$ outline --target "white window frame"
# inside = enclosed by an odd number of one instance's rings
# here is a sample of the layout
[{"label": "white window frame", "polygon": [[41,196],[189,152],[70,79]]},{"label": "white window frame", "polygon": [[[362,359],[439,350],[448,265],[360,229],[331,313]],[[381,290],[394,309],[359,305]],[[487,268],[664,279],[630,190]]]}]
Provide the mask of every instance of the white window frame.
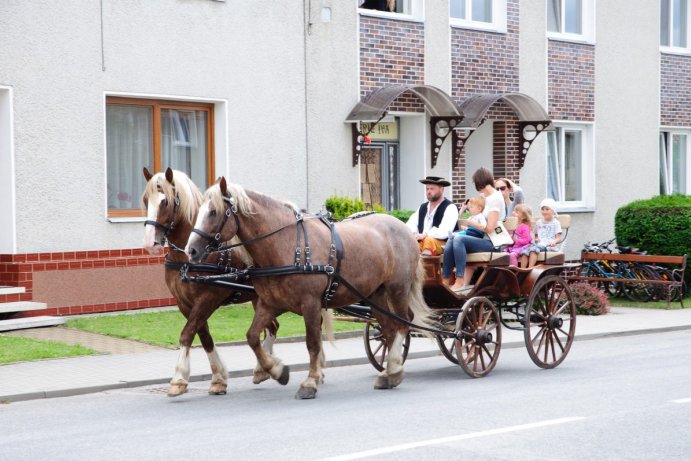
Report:
[{"label": "white window frame", "polygon": [[[580,34],[551,31],[548,28],[549,21],[548,14],[548,3],[553,0],[548,0],[545,2],[546,16],[546,21],[545,26],[548,39],[581,43],[595,43],[595,16],[596,0],[582,0],[581,5],[581,11],[582,29]],[[560,28],[563,32],[565,25],[565,18],[566,10],[564,6],[565,0],[559,0],[561,4],[561,9],[562,13],[560,21]]]},{"label": "white window frame", "polygon": [[671,147],[673,135],[686,136],[685,150],[682,154],[685,158],[685,172],[684,176],[685,182],[681,185],[679,193],[687,194],[691,194],[691,129],[667,128],[662,127],[660,133],[659,152],[660,174],[660,193],[664,195],[669,195],[673,193],[672,188],[672,181],[675,174],[673,158],[672,157],[673,153]]},{"label": "white window frame", "polygon": [[[547,137],[546,158],[545,167],[546,187],[545,196],[553,198],[557,203],[560,211],[592,211],[595,207],[595,157],[594,124],[590,122],[553,121],[554,131],[546,131]],[[581,195],[580,200],[565,200],[565,180],[566,172],[564,166],[564,131],[577,131],[581,133],[581,142],[580,169]],[[553,186],[558,189],[555,194],[550,188],[550,182],[551,169],[557,169],[559,176],[559,181]],[[552,149],[554,145],[558,146],[558,156],[556,164],[552,166]]]},{"label": "white window frame", "polygon": [[507,0],[491,0],[492,4],[492,17],[491,22],[472,21],[472,0],[465,0],[465,15],[466,19],[451,17],[451,3],[461,0],[449,0],[449,22],[452,27],[471,29],[503,33],[507,33]]},{"label": "white window frame", "polygon": [[[674,9],[672,5],[674,0],[669,0],[669,10],[667,13],[667,17],[669,26],[669,30],[667,32],[667,38],[669,42],[669,45],[664,45],[660,42],[660,48],[661,52],[673,54],[682,54],[687,55],[691,54],[691,1],[687,0],[686,15],[686,47],[675,46],[673,43],[673,31]],[[662,34],[662,19],[664,12],[662,9],[662,0],[661,3],[661,9],[660,24],[661,36]]]},{"label": "white window frame", "polygon": [[[424,22],[424,0],[405,0],[409,5],[410,14],[408,14],[375,10],[369,9],[357,8],[357,12],[361,15],[398,20],[417,22]],[[360,4],[362,0],[356,0],[356,6]]]}]

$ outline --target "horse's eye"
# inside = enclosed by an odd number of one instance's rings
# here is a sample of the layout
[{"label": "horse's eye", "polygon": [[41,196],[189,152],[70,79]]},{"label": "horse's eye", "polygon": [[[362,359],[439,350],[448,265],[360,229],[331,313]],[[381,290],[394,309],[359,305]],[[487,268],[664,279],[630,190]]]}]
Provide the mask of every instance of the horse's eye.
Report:
[{"label": "horse's eye", "polygon": [[165,198],[162,202],[162,204],[164,208],[168,206],[168,200],[166,199]]},{"label": "horse's eye", "polygon": [[210,210],[209,212],[209,216],[214,217],[216,216],[216,210]]}]

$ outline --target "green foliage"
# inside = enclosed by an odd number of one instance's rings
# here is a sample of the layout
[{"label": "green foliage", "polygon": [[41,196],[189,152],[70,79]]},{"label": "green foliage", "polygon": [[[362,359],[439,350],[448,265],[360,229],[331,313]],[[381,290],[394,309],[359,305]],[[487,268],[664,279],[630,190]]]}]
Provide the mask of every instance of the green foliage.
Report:
[{"label": "green foliage", "polygon": [[0,335],[0,363],[10,363],[37,360],[67,357],[98,354],[97,352],[83,346],[62,343],[54,341],[45,341],[22,337],[5,335]]},{"label": "green foliage", "polygon": [[[691,196],[679,194],[664,196],[656,196],[650,199],[635,201],[620,208],[615,215],[615,236],[619,245],[636,247],[656,255],[670,255],[681,256],[685,254],[691,256]],[[687,270],[685,275],[688,283],[691,279],[691,271]]]},{"label": "green foliage", "polygon": [[609,312],[609,300],[606,294],[597,288],[587,283],[581,282],[570,284],[570,287],[574,302],[576,306],[578,314],[585,315],[602,315]]},{"label": "green foliage", "polygon": [[365,204],[361,199],[352,199],[348,197],[334,196],[326,198],[325,206],[326,210],[331,213],[332,219],[339,221],[355,213],[365,211],[374,211],[378,213],[387,213],[405,223],[413,213],[413,210],[397,210],[387,211],[379,204],[374,204],[372,209],[368,209]]}]

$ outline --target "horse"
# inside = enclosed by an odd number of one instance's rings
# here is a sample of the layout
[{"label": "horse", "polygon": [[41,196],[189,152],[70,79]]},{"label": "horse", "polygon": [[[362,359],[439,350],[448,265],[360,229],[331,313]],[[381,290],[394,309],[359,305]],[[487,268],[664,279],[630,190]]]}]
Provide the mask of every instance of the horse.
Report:
[{"label": "horse", "polygon": [[[180,353],[176,363],[175,374],[171,380],[168,395],[173,397],[186,393],[190,375],[190,348],[196,333],[208,357],[212,373],[209,395],[226,395],[228,371],[215,347],[208,325],[207,320],[220,305],[231,303],[255,302],[255,293],[243,293],[224,288],[210,287],[199,284],[182,282],[178,269],[189,260],[182,248],[186,243],[193,226],[202,198],[201,192],[185,173],[167,168],[165,173],[151,174],[145,167],[143,171],[147,184],[141,199],[147,213],[143,246],[150,254],[159,255],[164,252],[164,247],[167,242],[172,250],[166,255],[165,282],[176,300],[179,309],[187,321],[180,334]],[[231,258],[231,265],[240,270],[253,263],[249,254],[240,247],[235,252],[239,258]],[[279,324],[274,320],[266,326],[264,346],[270,354]],[[257,385],[270,377],[258,364],[254,371],[253,382]]]},{"label": "horse", "polygon": [[323,307],[342,307],[366,298],[373,307],[373,314],[381,326],[385,340],[390,346],[386,369],[376,377],[374,389],[392,389],[403,381],[402,344],[410,329],[408,321],[423,327],[432,328],[434,315],[421,296],[424,271],[417,245],[406,226],[400,221],[388,215],[374,214],[333,224],[316,216],[307,216],[262,193],[246,190],[241,186],[229,183],[222,177],[207,190],[185,250],[191,262],[203,260],[214,240],[226,241],[237,235],[256,265],[248,271],[258,297],[255,307],[255,315],[247,334],[247,340],[262,368],[281,384],[288,383],[289,367],[264,352],[260,346],[260,333],[272,318],[286,311],[291,311],[304,317],[310,364],[308,376],[300,385],[295,397],[299,399],[315,399],[321,379],[320,344],[320,327]]}]

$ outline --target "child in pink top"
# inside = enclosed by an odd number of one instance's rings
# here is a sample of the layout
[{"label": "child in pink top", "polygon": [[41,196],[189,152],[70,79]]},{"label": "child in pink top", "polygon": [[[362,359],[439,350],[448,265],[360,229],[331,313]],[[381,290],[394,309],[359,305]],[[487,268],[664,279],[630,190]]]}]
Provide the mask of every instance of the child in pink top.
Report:
[{"label": "child in pink top", "polygon": [[510,256],[510,264],[514,266],[518,266],[518,256],[521,250],[522,250],[530,245],[532,241],[531,234],[531,210],[527,205],[519,204],[514,207],[512,215],[518,219],[519,224],[513,233],[514,244],[507,248]]}]

